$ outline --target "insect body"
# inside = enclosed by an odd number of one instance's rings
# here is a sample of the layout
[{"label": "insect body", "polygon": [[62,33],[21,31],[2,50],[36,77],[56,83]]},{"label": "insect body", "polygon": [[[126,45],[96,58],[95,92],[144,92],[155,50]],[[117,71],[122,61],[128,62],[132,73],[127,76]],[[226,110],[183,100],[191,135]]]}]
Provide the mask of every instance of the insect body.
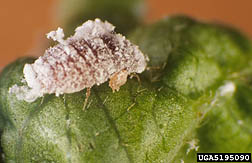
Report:
[{"label": "insect body", "polygon": [[109,85],[113,90],[119,90],[121,85],[125,84],[128,75],[132,73],[140,73],[145,70],[146,66],[147,57],[141,52],[137,46],[133,44],[123,36],[115,33],[113,25],[107,22],[103,22],[96,18],[93,22],[89,20],[75,30],[75,34],[65,40],[63,39],[64,35],[63,30],[60,28],[47,34],[47,37],[59,42],[60,43],[46,50],[43,56],[39,57],[33,64],[26,64],[23,71],[26,82],[28,86],[20,86],[14,85],[9,90],[10,93],[15,93],[19,99],[31,102],[44,95],[55,93],[57,96],[61,94],[77,92],[85,88],[91,88],[94,84],[98,85],[103,83],[110,79]]}]

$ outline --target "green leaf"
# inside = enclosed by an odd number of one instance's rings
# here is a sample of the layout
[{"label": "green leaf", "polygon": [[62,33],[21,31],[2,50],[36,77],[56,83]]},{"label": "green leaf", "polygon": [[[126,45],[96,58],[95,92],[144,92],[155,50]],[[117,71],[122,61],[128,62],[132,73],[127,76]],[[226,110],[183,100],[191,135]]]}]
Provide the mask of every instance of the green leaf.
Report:
[{"label": "green leaf", "polygon": [[[193,139],[197,140],[199,148],[198,152],[218,152],[223,153],[227,152],[234,153],[244,153],[252,151],[252,119],[251,108],[252,104],[251,102],[252,88],[246,83],[240,81],[236,81],[237,90],[233,96],[219,98],[215,105],[211,109],[207,114],[204,120],[200,124],[193,136],[187,141],[189,142]],[[175,162],[182,160],[185,162],[196,162],[197,158],[196,151],[191,151],[187,155],[187,151],[190,146],[187,142],[182,148],[175,158]]]},{"label": "green leaf", "polygon": [[[250,150],[251,138],[251,89],[249,85],[250,81],[249,77],[251,73],[251,58],[252,50],[250,41],[237,32],[228,28],[209,24],[201,23],[186,17],[177,16],[165,19],[157,23],[140,28],[130,35],[130,39],[138,45],[150,57],[149,70],[140,75],[141,83],[134,79],[128,79],[127,83],[121,87],[119,92],[113,93],[106,83],[92,88],[87,109],[82,111],[85,98],[85,90],[76,93],[63,95],[59,97],[52,95],[47,95],[37,100],[33,103],[27,103],[16,99],[15,95],[9,94],[7,89],[15,84],[22,85],[21,80],[23,76],[22,70],[25,63],[31,63],[34,59],[26,58],[20,59],[6,67],[0,77],[0,103],[1,113],[5,121],[3,129],[2,142],[6,162],[72,162],[76,163],[80,162],[173,162],[182,159],[192,159],[185,152],[189,148],[187,142],[193,139],[199,139],[200,150],[211,152],[228,150],[228,145],[224,145],[226,139],[235,151],[241,151]],[[236,91],[222,95],[222,89],[227,81],[233,83]],[[242,119],[242,125],[236,121]],[[217,124],[220,129],[216,128]]]},{"label": "green leaf", "polygon": [[67,0],[63,0],[59,5],[59,16],[60,22],[62,22],[66,31],[67,35],[72,34],[75,28],[80,25],[84,22],[88,20],[94,20],[95,18],[99,18],[105,21],[105,20],[111,23],[116,26],[116,30],[120,33],[125,34],[132,30],[138,25],[142,23],[144,14],[146,9],[145,0],[122,0],[118,1],[112,0],[73,0],[71,1]]}]

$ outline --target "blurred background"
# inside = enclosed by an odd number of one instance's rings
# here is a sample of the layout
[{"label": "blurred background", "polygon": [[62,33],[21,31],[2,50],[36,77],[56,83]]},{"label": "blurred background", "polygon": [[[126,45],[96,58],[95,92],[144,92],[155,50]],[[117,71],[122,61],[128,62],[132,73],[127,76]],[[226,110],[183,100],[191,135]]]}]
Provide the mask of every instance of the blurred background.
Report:
[{"label": "blurred background", "polygon": [[[37,56],[42,55],[44,50],[48,46],[48,42],[45,36],[48,32],[55,29],[63,23],[59,18],[63,14],[59,15],[59,3],[61,3],[65,0],[50,0],[36,1],[32,0],[18,1],[10,0],[8,1],[2,1],[0,7],[0,17],[1,21],[0,32],[0,45],[1,49],[0,60],[0,68],[4,67],[5,65],[19,57],[24,56]],[[202,20],[213,22],[228,24],[238,28],[252,38],[252,0],[244,0],[240,1],[236,0],[178,0],[174,1],[170,0],[146,0],[147,4],[147,9],[145,12],[144,20],[146,23],[150,23],[168,15],[175,14],[186,14]],[[71,11],[61,9],[66,16]],[[74,1],[81,1],[79,0],[71,0]]]}]

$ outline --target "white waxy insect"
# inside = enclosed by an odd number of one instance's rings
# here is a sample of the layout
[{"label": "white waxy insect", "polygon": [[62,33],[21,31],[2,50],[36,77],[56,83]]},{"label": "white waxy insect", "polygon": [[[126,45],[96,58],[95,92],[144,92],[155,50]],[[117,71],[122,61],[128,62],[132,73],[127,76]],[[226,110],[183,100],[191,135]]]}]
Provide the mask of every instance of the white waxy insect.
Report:
[{"label": "white waxy insect", "polygon": [[139,50],[138,46],[133,44],[123,36],[114,32],[114,26],[107,22],[103,22],[99,19],[95,19],[94,21],[89,20],[75,30],[75,34],[65,40],[63,30],[60,28],[47,34],[47,37],[59,42],[58,44],[46,50],[43,56],[39,57],[33,64],[26,64],[23,69],[24,79],[28,86],[20,86],[14,85],[9,90],[10,93],[15,93],[19,100],[24,100],[28,102],[32,102],[46,94],[51,94],[55,93],[58,96],[65,93],[70,93],[77,92],[85,88],[89,89],[96,84],[99,85],[110,79],[109,85],[113,90],[119,90],[120,86],[126,83],[128,75],[132,73],[140,73],[144,71],[146,67],[148,58]]}]

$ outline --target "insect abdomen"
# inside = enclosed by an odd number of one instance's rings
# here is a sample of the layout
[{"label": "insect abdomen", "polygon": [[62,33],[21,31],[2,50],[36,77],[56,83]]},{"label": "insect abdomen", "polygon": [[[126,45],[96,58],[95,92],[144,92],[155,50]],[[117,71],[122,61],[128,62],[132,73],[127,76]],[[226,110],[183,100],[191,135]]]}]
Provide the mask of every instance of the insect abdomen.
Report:
[{"label": "insect abdomen", "polygon": [[[71,93],[79,91],[85,88],[90,88],[96,84],[98,85],[105,82],[114,75],[119,74],[123,76],[123,80],[114,82],[115,88],[111,88],[118,90],[120,86],[115,83],[119,83],[123,84],[126,80],[128,74],[136,72],[136,73],[140,73],[146,68],[146,58],[140,50],[123,36],[114,32],[114,26],[107,22],[101,22],[98,18],[94,21],[88,21],[76,29],[74,35],[65,40],[63,39],[64,35],[63,30],[59,28],[55,31],[50,32],[47,36],[59,42],[57,45],[46,50],[45,54],[37,59],[33,64],[26,64],[24,70],[25,79],[30,89],[38,91],[39,95],[49,93],[49,94],[54,93],[57,95],[65,93]],[[120,78],[113,77],[113,79],[122,79]]]}]

